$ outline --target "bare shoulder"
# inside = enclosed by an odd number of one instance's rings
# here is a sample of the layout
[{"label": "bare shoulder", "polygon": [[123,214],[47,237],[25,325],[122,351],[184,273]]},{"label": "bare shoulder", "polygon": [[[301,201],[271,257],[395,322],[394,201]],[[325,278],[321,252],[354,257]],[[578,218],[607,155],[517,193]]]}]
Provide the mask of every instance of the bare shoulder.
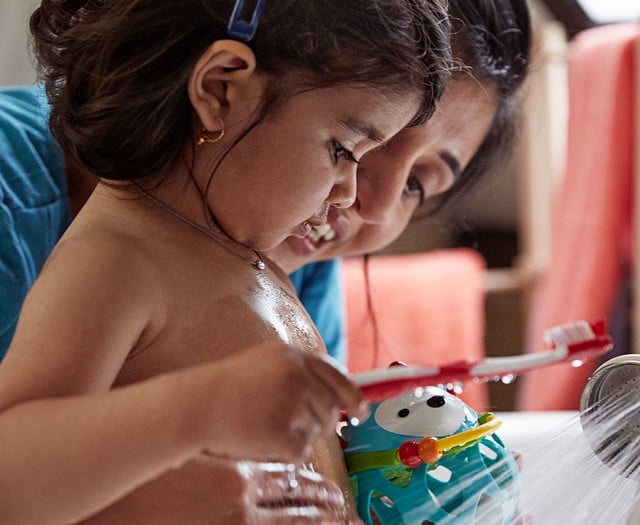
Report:
[{"label": "bare shoulder", "polygon": [[138,309],[149,303],[157,303],[156,291],[161,290],[156,284],[160,279],[152,253],[134,237],[108,228],[101,228],[88,231],[82,231],[64,236],[51,254],[41,273],[38,285],[59,288],[63,286],[65,291],[59,294],[68,297],[70,293],[77,293],[79,297],[94,302],[100,301],[108,296],[110,302],[128,302],[137,303]]},{"label": "bare shoulder", "polygon": [[[2,367],[13,383],[18,383],[44,395],[80,393],[110,388],[128,355],[161,330],[163,325],[161,287],[155,286],[159,279],[151,255],[130,236],[113,230],[99,228],[85,231],[70,231],[57,246],[25,300],[17,326],[16,333]],[[41,366],[46,355],[46,367]]]},{"label": "bare shoulder", "polygon": [[87,231],[71,232],[62,238],[47,260],[42,272],[43,277],[48,273],[65,274],[75,274],[74,279],[98,279],[98,283],[117,285],[119,282],[128,287],[145,288],[156,276],[153,253],[137,238],[122,231],[104,227]]}]

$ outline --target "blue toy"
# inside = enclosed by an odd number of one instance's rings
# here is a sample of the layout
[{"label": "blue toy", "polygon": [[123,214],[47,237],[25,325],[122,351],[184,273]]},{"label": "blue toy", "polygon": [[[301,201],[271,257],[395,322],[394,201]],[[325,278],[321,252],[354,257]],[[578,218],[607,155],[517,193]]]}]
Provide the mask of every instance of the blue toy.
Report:
[{"label": "blue toy", "polygon": [[368,525],[450,525],[509,525],[518,513],[518,467],[512,454],[494,433],[501,421],[490,413],[479,415],[456,396],[439,387],[428,386],[372,405],[372,415],[356,427],[347,423],[341,430],[345,457],[360,517]]}]

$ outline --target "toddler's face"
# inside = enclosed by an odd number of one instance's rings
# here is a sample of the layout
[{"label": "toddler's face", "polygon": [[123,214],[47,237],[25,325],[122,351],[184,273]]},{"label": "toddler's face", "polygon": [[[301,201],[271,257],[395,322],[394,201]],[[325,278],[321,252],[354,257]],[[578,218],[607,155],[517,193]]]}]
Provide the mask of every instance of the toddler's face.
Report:
[{"label": "toddler's face", "polygon": [[421,201],[448,190],[476,152],[487,133],[496,112],[495,93],[473,81],[455,81],[448,86],[435,114],[430,120],[421,126],[404,129],[387,144],[367,154],[358,166],[356,202],[348,209],[331,208],[329,215],[330,228],[302,239],[291,237],[269,255],[289,271],[309,262],[333,257],[369,253],[387,246],[405,230]]},{"label": "toddler's face", "polygon": [[209,205],[225,230],[235,239],[261,250],[272,249],[289,237],[305,237],[313,227],[327,222],[329,208],[343,209],[351,206],[355,200],[357,163],[365,154],[388,140],[405,126],[417,111],[418,96],[386,96],[366,87],[344,86],[306,91],[291,97],[247,134],[229,153],[215,174],[208,196]]}]

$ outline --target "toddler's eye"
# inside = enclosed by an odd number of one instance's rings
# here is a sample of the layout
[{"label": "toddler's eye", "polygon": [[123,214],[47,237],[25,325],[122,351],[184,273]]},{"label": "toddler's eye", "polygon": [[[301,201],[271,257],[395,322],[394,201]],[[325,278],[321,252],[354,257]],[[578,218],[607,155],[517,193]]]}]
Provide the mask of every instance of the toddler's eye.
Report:
[{"label": "toddler's eye", "polygon": [[421,205],[425,198],[425,192],[424,187],[420,181],[415,177],[409,177],[405,186],[404,192],[407,196],[414,197],[418,197]]},{"label": "toddler's eye", "polygon": [[337,164],[340,158],[343,158],[349,162],[357,164],[360,162],[354,158],[353,152],[346,148],[336,141],[334,140],[332,144],[333,153],[334,159]]}]

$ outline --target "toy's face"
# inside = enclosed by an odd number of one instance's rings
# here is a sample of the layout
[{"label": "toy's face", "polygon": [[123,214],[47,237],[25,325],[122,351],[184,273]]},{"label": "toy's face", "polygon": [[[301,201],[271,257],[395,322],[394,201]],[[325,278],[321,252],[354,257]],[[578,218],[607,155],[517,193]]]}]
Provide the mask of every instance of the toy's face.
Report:
[{"label": "toy's face", "polygon": [[439,437],[449,435],[458,431],[464,424],[466,415],[465,404],[455,396],[438,387],[429,386],[414,390],[401,396],[381,402],[375,410],[374,419],[378,426],[391,433],[412,436],[430,436]]}]

